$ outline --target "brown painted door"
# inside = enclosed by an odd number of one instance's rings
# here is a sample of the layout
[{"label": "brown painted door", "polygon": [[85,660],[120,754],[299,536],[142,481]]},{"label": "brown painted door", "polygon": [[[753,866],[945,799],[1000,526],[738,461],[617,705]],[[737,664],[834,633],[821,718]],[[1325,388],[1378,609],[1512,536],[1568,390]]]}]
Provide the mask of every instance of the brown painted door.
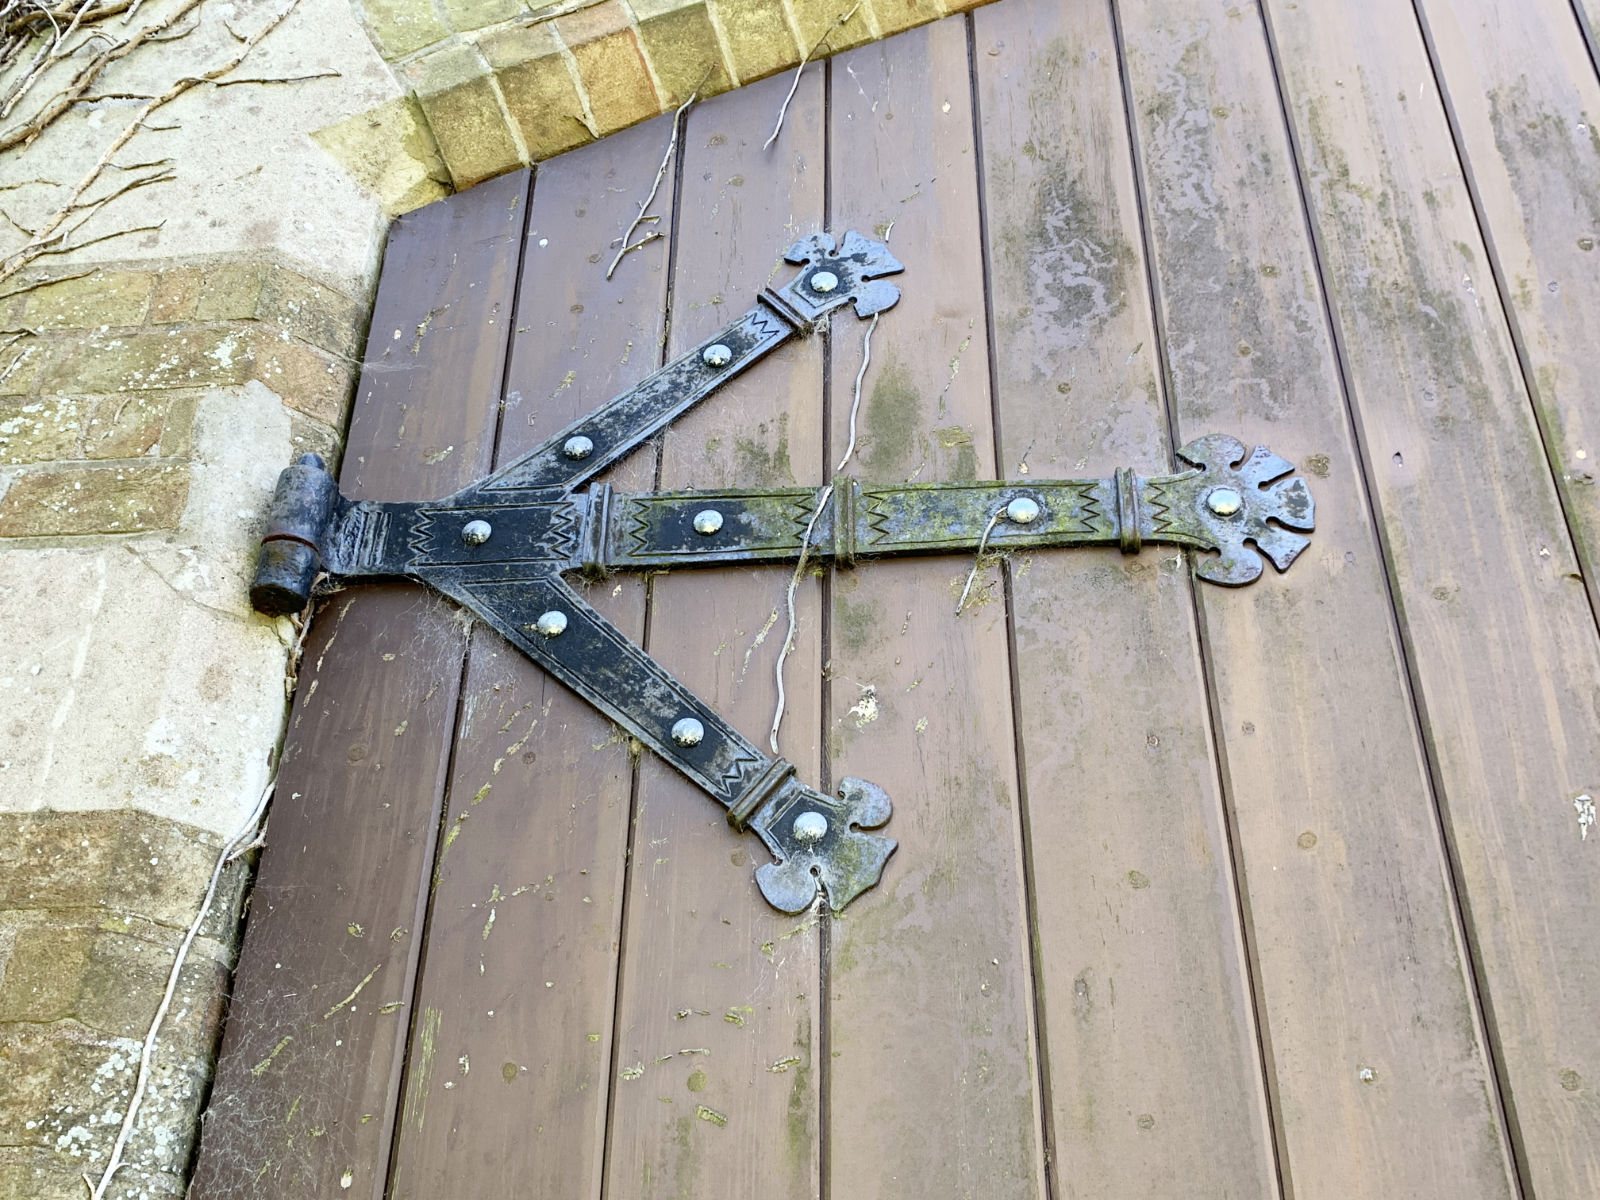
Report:
[{"label": "brown painted door", "polygon": [[[775,78],[691,107],[642,248],[605,273],[669,142],[669,116],[399,219],[393,231],[340,480],[348,496],[396,501],[441,496],[528,449],[745,310],[795,237],[820,229],[882,237],[906,266],[901,303],[878,322],[856,414],[864,328],[852,315],[766,359],[612,472],[618,488],[822,485],[858,432],[850,474],[876,482],[1159,473],[1184,441],[1214,431],[1269,445],[1311,476],[1320,527],[1295,569],[1234,591],[1197,583],[1185,552],[1051,549],[978,564],[974,598],[957,614],[970,558],[879,562],[801,579],[780,749],[815,787],[859,774],[890,790],[899,849],[880,884],[839,916],[776,914],[753,885],[760,844],[730,831],[720,810],[479,624],[415,587],[355,588],[324,603],[307,646],[193,1196],[545,1197],[1571,1197],[1600,1194],[1600,1036],[1593,1021],[1600,837],[1589,838],[1600,765],[1586,458],[1581,315],[1600,287],[1579,271],[1548,182],[1593,191],[1598,166],[1531,138],[1509,142],[1476,97],[1514,84],[1515,38],[1580,37],[1563,0],[1499,4],[1500,34],[1431,0],[1415,6],[1004,0],[807,69],[773,148],[763,146],[791,81]],[[767,740],[791,569],[777,566],[612,578],[585,597],[759,745]],[[1537,102],[1575,122],[1598,85],[1576,50],[1557,58]]]}]

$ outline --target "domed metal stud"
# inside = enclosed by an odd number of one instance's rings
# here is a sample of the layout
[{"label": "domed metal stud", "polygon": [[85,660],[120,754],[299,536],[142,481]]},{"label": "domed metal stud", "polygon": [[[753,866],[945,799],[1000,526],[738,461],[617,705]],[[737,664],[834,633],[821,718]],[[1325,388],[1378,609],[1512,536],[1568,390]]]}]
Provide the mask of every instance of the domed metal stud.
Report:
[{"label": "domed metal stud", "polygon": [[1236,491],[1230,488],[1220,487],[1212,491],[1207,498],[1206,504],[1214,514],[1221,516],[1232,516],[1242,508],[1242,496]]},{"label": "domed metal stud", "polygon": [[551,610],[542,614],[537,620],[535,628],[538,633],[547,638],[554,638],[560,636],[566,629],[568,625],[568,618],[566,614],[558,610]]},{"label": "domed metal stud", "polygon": [[807,845],[819,842],[828,832],[828,821],[823,815],[814,811],[808,811],[799,815],[793,823],[792,832],[796,841]]},{"label": "domed metal stud", "polygon": [[729,347],[718,342],[706,348],[702,354],[702,360],[706,365],[716,368],[724,367],[732,360],[732,352]]},{"label": "domed metal stud", "polygon": [[572,460],[581,460],[588,457],[594,449],[594,443],[589,437],[582,435],[576,435],[566,440],[563,446],[563,455]]},{"label": "domed metal stud", "polygon": [[678,720],[671,728],[671,738],[677,745],[688,748],[698,745],[704,737],[704,727],[700,721],[691,717],[686,717]]},{"label": "domed metal stud", "polygon": [[832,272],[823,270],[815,273],[808,279],[808,286],[815,292],[825,294],[830,293],[838,287],[839,281],[837,275]]},{"label": "domed metal stud", "polygon": [[488,541],[492,534],[492,526],[486,521],[478,519],[470,521],[463,526],[461,532],[461,540],[468,545],[475,546],[482,545]]},{"label": "domed metal stud", "polygon": [[1020,496],[1010,501],[1006,507],[1005,514],[1008,520],[1017,524],[1030,524],[1040,516],[1041,510],[1040,505],[1030,497]]},{"label": "domed metal stud", "polygon": [[722,528],[724,521],[722,514],[717,510],[708,508],[696,513],[693,519],[693,527],[696,532],[702,535],[709,536],[715,534]]}]

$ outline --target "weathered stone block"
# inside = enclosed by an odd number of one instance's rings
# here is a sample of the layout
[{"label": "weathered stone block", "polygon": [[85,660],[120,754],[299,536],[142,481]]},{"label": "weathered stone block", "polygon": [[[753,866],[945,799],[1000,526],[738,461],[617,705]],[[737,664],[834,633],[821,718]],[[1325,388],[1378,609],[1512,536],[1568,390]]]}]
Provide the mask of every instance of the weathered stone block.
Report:
[{"label": "weathered stone block", "polygon": [[[9,1194],[29,1200],[83,1200],[83,1174],[95,1179],[104,1167],[135,1083],[140,1047],[135,1039],[102,1034],[68,1020],[48,1025],[0,1025],[0,1062],[7,1066],[6,1087],[0,1090],[0,1138],[11,1152],[1,1161],[10,1177],[7,1183],[25,1189]],[[173,1188],[191,1149],[203,1078],[193,1067],[201,1050],[198,1046],[168,1047],[165,1043],[157,1053],[149,1087],[125,1155],[125,1164],[107,1195],[115,1200],[182,1194]]]},{"label": "weathered stone block", "polygon": [[255,316],[321,349],[349,357],[359,356],[368,318],[366,306],[310,279],[283,268],[274,268],[267,276]]},{"label": "weathered stone block", "polygon": [[56,341],[41,373],[40,390],[47,394],[96,394],[169,388],[239,384],[252,376],[248,334],[236,329],[179,327],[92,335],[86,338]]},{"label": "weathered stone block", "polygon": [[359,0],[358,5],[372,38],[386,60],[393,62],[448,37],[451,31],[429,2],[414,0]]},{"label": "weathered stone block", "polygon": [[186,928],[198,906],[214,865],[217,840],[185,825],[135,810],[0,812],[0,910],[54,910],[99,908],[132,912],[169,927]]},{"label": "weathered stone block", "polygon": [[25,296],[22,323],[33,329],[115,327],[143,324],[156,276],[150,272],[95,271],[86,275],[68,278],[30,290]]},{"label": "weathered stone block", "polygon": [[190,433],[197,397],[195,393],[163,390],[99,397],[91,401],[82,444],[82,457],[88,459],[125,459],[142,457],[153,453],[161,457],[179,457],[188,454]]},{"label": "weathered stone block", "polygon": [[451,25],[459,32],[473,31],[497,23],[513,19],[527,12],[527,6],[520,0],[442,0],[445,14]]},{"label": "weathered stone block", "polygon": [[0,396],[28,395],[45,359],[44,349],[38,341],[23,337],[0,347]]},{"label": "weathered stone block", "polygon": [[573,55],[589,101],[589,107],[600,133],[612,132],[658,114],[662,107],[627,12],[617,0],[606,1],[556,19],[554,23]]},{"label": "weathered stone block", "polygon": [[162,272],[157,279],[151,299],[148,320],[153,324],[166,324],[192,319],[206,272],[200,267],[174,267]]},{"label": "weathered stone block", "polygon": [[544,25],[496,31],[482,40],[481,49],[494,71],[511,116],[516,124],[531,158],[539,160],[594,140],[587,123],[584,105],[568,62],[552,30]]},{"label": "weathered stone block", "polygon": [[399,97],[369,111],[357,114],[312,133],[312,139],[337,161],[357,181],[373,192],[386,215],[396,216],[448,195],[449,175],[433,135],[414,97]]},{"label": "weathered stone block", "polygon": [[64,926],[53,922],[28,925],[12,931],[9,953],[0,957],[0,1022],[51,1022],[74,1015],[83,977],[88,969],[97,932],[93,926]]},{"label": "weathered stone block", "polygon": [[697,90],[702,97],[728,90],[732,84],[703,0],[679,0],[675,3],[653,5],[658,11],[650,17],[639,15],[638,32],[642,47],[663,93],[661,99],[664,108],[677,108]]},{"label": "weathered stone block", "polygon": [[[804,52],[810,52],[826,34],[826,39],[816,51],[815,58],[821,58],[873,40],[881,34],[875,29],[869,0],[863,0],[858,8],[855,0],[787,0],[788,7],[799,34]],[[847,21],[840,20],[853,10]]]},{"label": "weathered stone block", "polygon": [[28,471],[19,476],[0,500],[0,537],[62,536],[97,533],[121,533],[177,527],[188,495],[189,475],[187,463],[141,464]]},{"label": "weathered stone block", "polygon": [[707,0],[715,16],[721,24],[732,59],[731,68],[738,84],[746,83],[766,76],[798,62],[803,52],[797,45],[788,23],[781,0]]},{"label": "weathered stone block", "polygon": [[944,0],[865,0],[871,10],[882,37],[934,20],[945,15],[949,8]]},{"label": "weathered stone block", "polygon": [[282,398],[286,405],[332,426],[342,428],[352,390],[352,368],[344,361],[287,338],[262,331],[251,340],[253,376]]},{"label": "weathered stone block", "polygon": [[[101,932],[92,940],[70,1013],[84,1024],[99,1031],[129,1037],[143,1037],[150,1024],[170,974],[179,936],[173,931],[165,938],[153,939],[112,932]],[[208,982],[207,959],[186,959],[182,976],[195,975]]]},{"label": "weathered stone block", "polygon": [[194,319],[202,321],[244,320],[256,316],[268,270],[264,263],[219,263],[205,268],[193,312]]},{"label": "weathered stone block", "polygon": [[521,151],[508,125],[497,86],[485,60],[471,44],[450,45],[407,66],[406,72],[457,190],[516,168],[522,163]]},{"label": "weathered stone block", "polygon": [[0,402],[0,463],[21,464],[52,461],[78,457],[77,446],[82,427],[84,404],[77,399],[57,397],[26,400],[19,402]]}]

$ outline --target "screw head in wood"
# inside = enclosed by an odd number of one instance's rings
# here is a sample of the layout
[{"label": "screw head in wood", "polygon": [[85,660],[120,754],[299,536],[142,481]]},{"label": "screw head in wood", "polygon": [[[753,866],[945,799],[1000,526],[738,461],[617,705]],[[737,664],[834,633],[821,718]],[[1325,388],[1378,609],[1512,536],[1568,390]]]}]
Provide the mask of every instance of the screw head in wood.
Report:
[{"label": "screw head in wood", "polygon": [[566,440],[563,446],[563,455],[572,460],[581,460],[588,457],[594,449],[594,443],[589,437],[582,435],[576,435]]},{"label": "screw head in wood", "polygon": [[1040,516],[1041,510],[1040,505],[1030,497],[1020,496],[1010,501],[1006,508],[1005,513],[1008,520],[1017,524],[1030,524]]},{"label": "screw head in wood", "polygon": [[721,513],[717,510],[708,508],[696,513],[693,519],[693,527],[696,532],[702,535],[709,536],[718,532],[723,525],[724,519]]},{"label": "screw head in wood", "polygon": [[537,620],[535,627],[538,633],[547,638],[559,637],[566,629],[568,625],[568,618],[566,614],[558,610],[551,610],[542,614]]},{"label": "screw head in wood", "polygon": [[1235,489],[1220,487],[1213,490],[1208,496],[1206,502],[1209,509],[1218,516],[1232,516],[1242,508],[1242,497]]},{"label": "screw head in wood", "polygon": [[479,546],[487,542],[492,534],[492,526],[486,521],[478,519],[467,522],[461,529],[461,540],[468,545]]},{"label": "screw head in wood", "polygon": [[702,360],[706,365],[717,368],[727,365],[732,360],[732,353],[729,347],[719,342],[706,348],[702,354]]},{"label": "screw head in wood", "polygon": [[700,721],[691,717],[680,718],[671,728],[671,737],[676,744],[683,747],[692,747],[699,744],[704,736],[704,727]]},{"label": "screw head in wood", "polygon": [[830,293],[838,287],[839,281],[837,275],[832,272],[824,270],[815,272],[808,280],[808,285],[813,291],[824,294]]},{"label": "screw head in wood", "polygon": [[820,841],[828,831],[828,820],[821,814],[814,811],[807,811],[796,817],[792,827],[792,832],[796,841],[805,844],[813,844]]}]

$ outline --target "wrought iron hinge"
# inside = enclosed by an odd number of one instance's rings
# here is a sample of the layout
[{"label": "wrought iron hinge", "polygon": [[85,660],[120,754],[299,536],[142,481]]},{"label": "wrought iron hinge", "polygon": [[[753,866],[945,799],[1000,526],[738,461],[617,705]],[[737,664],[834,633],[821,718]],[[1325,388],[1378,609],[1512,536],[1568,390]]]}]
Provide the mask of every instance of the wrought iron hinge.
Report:
[{"label": "wrought iron hinge", "polygon": [[1284,571],[1305,546],[1314,520],[1313,496],[1285,459],[1221,434],[1197,439],[1178,451],[1190,469],[1143,478],[1124,468],[1103,479],[876,486],[841,476],[830,489],[722,490],[619,495],[593,478],[759,358],[850,302],[862,318],[894,306],[900,289],[880,277],[904,270],[883,245],[850,232],[840,245],[827,233],[791,245],[785,258],[804,267],[785,287],[761,292],[754,308],[696,347],[504,468],[438,502],[383,503],[347,500],[315,454],[303,456],[280,476],[250,598],[269,614],[300,610],[323,574],[336,586],[363,579],[418,579],[464,605],[722,804],[734,829],[755,831],[778,861],[758,867],[755,878],[768,901],[786,913],[804,910],[821,890],[836,911],[877,882],[896,842],[871,832],[888,822],[892,805],[881,787],[849,778],[831,798],[799,782],[790,763],[764,754],[583,601],[566,575],[797,559],[801,553],[844,566],[876,556],[1095,544],[1118,545],[1128,554],[1153,541],[1218,553],[1196,560],[1196,575],[1213,582],[1240,586],[1261,575],[1263,555]]}]

